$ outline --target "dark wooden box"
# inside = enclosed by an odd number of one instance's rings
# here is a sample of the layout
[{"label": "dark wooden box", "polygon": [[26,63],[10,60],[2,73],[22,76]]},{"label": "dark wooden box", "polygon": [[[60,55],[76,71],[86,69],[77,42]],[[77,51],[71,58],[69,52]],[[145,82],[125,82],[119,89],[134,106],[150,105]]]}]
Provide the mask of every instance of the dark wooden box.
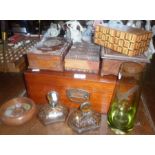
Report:
[{"label": "dark wooden box", "polygon": [[[37,36],[32,37],[32,36],[17,35],[14,35],[10,38],[8,38],[8,43],[4,52],[5,54],[4,56],[3,51],[3,47],[1,43],[0,46],[0,71],[4,72],[20,72],[24,71],[27,67],[27,65],[25,55],[30,47],[35,45],[39,40],[39,37]],[[5,59],[5,64],[4,62]]]},{"label": "dark wooden box", "polygon": [[[44,104],[48,102],[46,97],[47,93],[51,90],[54,90],[58,92],[60,96],[60,102],[71,108],[72,107],[79,107],[80,103],[74,102],[70,100],[67,96],[67,90],[72,90],[70,89],[79,90],[83,90],[87,92],[90,96],[89,101],[91,102],[92,106],[92,107],[95,111],[103,113],[107,113],[110,103],[111,99],[114,89],[116,81],[116,77],[114,76],[108,76],[100,77],[99,75],[93,74],[88,74],[69,72],[61,72],[47,71],[33,72],[29,70],[25,72],[25,82],[27,90],[28,96],[34,100],[37,104]],[[73,95],[76,95],[74,100],[77,100],[76,97],[78,98],[79,93]],[[83,102],[83,98],[82,100],[78,100]]]},{"label": "dark wooden box", "polygon": [[[55,71],[63,71],[64,69],[64,58],[68,51],[71,45],[71,44],[65,41],[64,39],[60,38],[52,38],[46,41],[50,42],[51,40],[51,47],[48,47],[48,45],[44,44],[41,46],[37,45],[40,47],[35,47],[30,50],[27,55],[28,58],[29,68],[34,69],[50,70]],[[55,46],[54,44],[55,42]]]},{"label": "dark wooden box", "polygon": [[149,61],[145,55],[144,54],[137,56],[132,57],[119,53],[107,48],[103,47],[102,46],[101,55],[102,60],[101,67],[101,76],[108,75],[113,74],[111,75],[116,75],[117,77],[119,70],[120,66],[123,62],[127,62],[128,61],[140,63],[144,68],[147,62],[148,64],[149,62]]},{"label": "dark wooden box", "polygon": [[98,74],[99,73],[100,61],[100,47],[94,44],[90,43],[86,43],[82,42],[83,43],[75,43],[71,48],[67,54],[65,58],[65,70],[70,71],[77,71],[87,73],[94,73]]}]

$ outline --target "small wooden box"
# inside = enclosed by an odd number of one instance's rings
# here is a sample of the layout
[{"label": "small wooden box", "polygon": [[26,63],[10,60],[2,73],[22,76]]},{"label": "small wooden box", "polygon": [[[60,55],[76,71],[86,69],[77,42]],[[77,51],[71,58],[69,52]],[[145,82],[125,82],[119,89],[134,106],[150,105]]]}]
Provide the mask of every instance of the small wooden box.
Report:
[{"label": "small wooden box", "polygon": [[24,53],[24,49],[22,48],[18,49],[14,49],[9,47],[7,47],[5,51],[5,56],[3,53],[1,48],[0,51],[0,71],[5,72],[21,72],[25,70],[26,68],[26,61]]},{"label": "small wooden box", "polygon": [[[20,72],[24,71],[27,67],[26,54],[29,48],[33,46],[39,41],[39,37],[37,36],[27,36],[19,35],[15,35],[8,39],[8,43],[4,52],[3,54],[3,50],[2,45],[0,45],[0,71],[11,72]],[[4,62],[5,60],[5,64]]]},{"label": "small wooden box", "polygon": [[65,70],[70,71],[76,71],[88,73],[96,73],[96,75],[99,71],[100,63],[100,47],[94,44],[88,43],[75,43],[71,48],[67,54],[65,58]]},{"label": "small wooden box", "polygon": [[[48,102],[47,99],[47,94],[50,90],[54,90],[58,92],[60,97],[60,102],[64,104],[70,108],[75,107],[79,107],[81,103],[82,103],[84,99],[91,102],[92,106],[92,107],[95,111],[103,113],[107,113],[110,103],[111,99],[114,89],[116,81],[116,76],[108,76],[100,77],[99,75],[93,74],[76,73],[72,72],[65,72],[67,71],[61,72],[47,71],[33,72],[29,70],[25,72],[25,82],[28,96],[32,99],[38,104],[44,104]],[[77,98],[80,96],[80,92],[84,92],[83,91],[88,93],[89,95],[89,99],[87,98],[81,99],[83,100]],[[74,101],[70,99],[69,98],[67,94],[69,94],[66,92],[73,92],[71,91],[76,92],[78,93],[73,93],[73,95]]]},{"label": "small wooden box", "polygon": [[[53,41],[53,46],[51,47],[46,46],[46,43],[44,46],[44,44],[40,47],[33,48],[28,52],[27,56],[28,58],[29,68],[34,69],[52,70],[53,71],[63,71],[64,69],[64,58],[68,51],[71,45],[71,44],[67,42],[61,38],[52,38],[49,42],[51,41],[51,45]],[[55,46],[54,44],[55,42]]]},{"label": "small wooden box", "polygon": [[113,74],[111,75],[115,75],[117,76],[119,71],[120,65],[124,62],[130,61],[134,62],[138,62],[139,63],[145,67],[146,63],[149,63],[149,61],[146,56],[142,54],[142,55],[137,56],[133,57],[130,57],[120,53],[118,53],[110,49],[103,47],[102,46],[101,55],[102,60],[101,69],[101,76],[108,75]]},{"label": "small wooden box", "polygon": [[105,47],[129,56],[132,56],[139,55],[147,51],[150,42],[151,36],[152,38],[152,33],[148,31],[136,28],[129,27],[124,25],[119,25],[115,26],[111,25],[97,25],[96,27],[94,41],[95,43]]}]

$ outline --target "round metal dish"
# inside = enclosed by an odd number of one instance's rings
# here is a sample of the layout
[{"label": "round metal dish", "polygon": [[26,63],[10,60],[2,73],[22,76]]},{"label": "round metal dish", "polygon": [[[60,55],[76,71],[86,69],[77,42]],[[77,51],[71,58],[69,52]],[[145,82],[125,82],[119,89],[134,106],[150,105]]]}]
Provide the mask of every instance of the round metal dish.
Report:
[{"label": "round metal dish", "polygon": [[26,97],[17,97],[19,98],[14,98],[4,103],[0,108],[0,118],[3,123],[7,125],[21,125],[27,122],[35,115],[36,111],[36,106],[34,102],[30,99]]}]

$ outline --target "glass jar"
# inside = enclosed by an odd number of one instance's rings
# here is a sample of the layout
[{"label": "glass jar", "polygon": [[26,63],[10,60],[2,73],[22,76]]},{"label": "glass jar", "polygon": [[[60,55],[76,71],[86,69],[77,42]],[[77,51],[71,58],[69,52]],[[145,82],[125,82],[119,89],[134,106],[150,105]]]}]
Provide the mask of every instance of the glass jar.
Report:
[{"label": "glass jar", "polygon": [[59,96],[57,92],[55,91],[50,91],[47,96],[48,100],[49,100],[49,104],[44,106],[44,107],[40,109],[38,116],[41,121],[44,125],[46,125],[57,122],[63,122],[65,121],[68,114],[68,110],[65,106],[60,104],[59,101]]},{"label": "glass jar", "polygon": [[90,102],[85,102],[81,104],[79,109],[77,109],[73,111],[72,112],[69,116],[68,121],[68,125],[75,131],[79,133],[81,133],[85,131],[92,130],[99,128],[101,123],[101,114],[100,114],[96,112],[91,109],[91,105]]},{"label": "glass jar", "polygon": [[139,64],[134,62],[124,62],[120,67],[120,68],[117,81],[116,84],[114,93],[112,98],[110,107],[108,113],[108,124],[113,131],[117,134],[124,134],[133,129],[135,118],[139,101],[140,97],[141,89],[141,85],[143,69],[142,65]]}]

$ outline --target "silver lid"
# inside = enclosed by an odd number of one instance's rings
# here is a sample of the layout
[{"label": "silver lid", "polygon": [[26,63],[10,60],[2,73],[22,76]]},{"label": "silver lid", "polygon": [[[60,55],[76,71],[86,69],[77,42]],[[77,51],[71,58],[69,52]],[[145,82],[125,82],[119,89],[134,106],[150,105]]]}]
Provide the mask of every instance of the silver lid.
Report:
[{"label": "silver lid", "polygon": [[58,103],[59,101],[59,96],[57,92],[55,91],[52,91],[48,92],[47,96],[50,106],[54,108]]},{"label": "silver lid", "polygon": [[81,133],[85,131],[92,130],[100,127],[101,118],[101,114],[98,113],[92,110],[91,111],[91,106],[90,102],[85,102],[81,104],[80,108],[76,110],[71,113],[68,119],[68,125],[74,130],[79,133]]}]

